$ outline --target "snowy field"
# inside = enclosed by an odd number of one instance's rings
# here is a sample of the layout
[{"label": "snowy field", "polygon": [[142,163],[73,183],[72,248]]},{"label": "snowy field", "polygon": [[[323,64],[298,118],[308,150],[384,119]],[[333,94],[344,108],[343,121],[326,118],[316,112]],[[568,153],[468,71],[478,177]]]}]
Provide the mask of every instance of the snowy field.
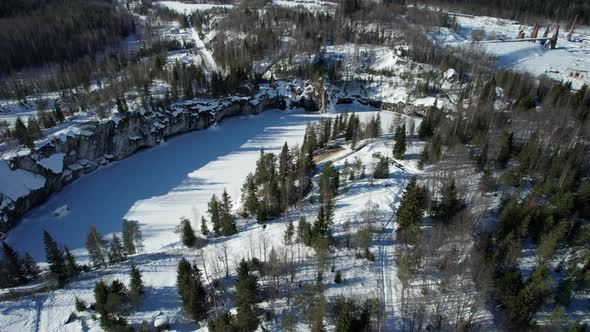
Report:
[{"label": "snowy field", "polygon": [[[472,17],[456,17],[460,28],[457,32],[446,28],[441,28],[436,32],[432,33],[432,38],[439,43],[455,46],[472,46],[479,47],[487,53],[497,57],[497,66],[529,72],[534,75],[546,75],[557,80],[571,81],[574,88],[590,83],[590,77],[576,78],[571,75],[576,71],[590,73],[590,35],[589,30],[583,27],[578,27],[572,37],[572,41],[567,41],[568,27],[561,25],[556,49],[552,50],[544,47],[538,43],[526,42],[494,43],[487,42],[479,43],[472,43],[471,38],[475,32],[485,31],[484,41],[516,39],[518,32],[522,30],[527,38],[533,30],[532,26],[523,25],[518,22],[491,17],[476,16]],[[551,37],[554,32],[555,26],[553,23],[547,36]],[[543,35],[546,25],[541,25],[538,37]]]},{"label": "snowy field", "polygon": [[224,8],[229,9],[233,7],[233,5],[210,4],[204,3],[186,3],[179,1],[157,1],[156,4],[167,8],[176,12],[180,14],[190,14],[194,12],[207,10],[215,8]]},{"label": "snowy field", "polygon": [[285,7],[290,8],[304,8],[312,12],[331,12],[335,11],[337,5],[334,3],[325,1],[313,0],[273,0],[272,3],[277,6]]}]

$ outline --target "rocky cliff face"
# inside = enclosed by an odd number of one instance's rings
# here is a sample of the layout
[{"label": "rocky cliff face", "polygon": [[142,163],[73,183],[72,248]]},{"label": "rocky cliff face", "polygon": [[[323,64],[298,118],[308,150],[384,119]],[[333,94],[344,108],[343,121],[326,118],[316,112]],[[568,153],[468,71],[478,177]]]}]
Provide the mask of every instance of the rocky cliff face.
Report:
[{"label": "rocky cliff face", "polygon": [[[49,138],[32,153],[17,154],[0,163],[6,162],[10,169],[4,168],[7,173],[25,173],[38,179],[45,179],[44,184],[32,187],[24,183],[22,187],[27,188],[24,194],[9,194],[0,187],[0,222],[0,232],[6,232],[12,228],[23,214],[32,208],[41,204],[52,194],[78,178],[110,162],[126,158],[142,148],[153,147],[168,137],[195,130],[202,130],[227,117],[259,113],[268,108],[302,107],[309,111],[319,111],[322,107],[322,100],[323,88],[316,84],[297,82],[286,83],[278,82],[261,90],[251,97],[233,97],[220,100],[206,101],[198,100],[179,103],[166,110],[151,110],[131,113],[121,117],[99,122],[90,122],[74,128],[65,135]],[[11,179],[11,174],[3,174],[10,181],[21,181],[17,178]]]}]

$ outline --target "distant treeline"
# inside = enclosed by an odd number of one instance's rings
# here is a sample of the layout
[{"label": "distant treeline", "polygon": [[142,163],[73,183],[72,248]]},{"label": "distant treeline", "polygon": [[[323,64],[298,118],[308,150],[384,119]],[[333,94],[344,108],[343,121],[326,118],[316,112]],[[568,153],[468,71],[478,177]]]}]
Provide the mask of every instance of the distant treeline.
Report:
[{"label": "distant treeline", "polygon": [[536,18],[543,17],[552,20],[558,20],[567,22],[571,22],[575,15],[579,15],[579,24],[590,24],[590,1],[586,0],[480,0],[421,0],[417,3],[433,5],[442,5],[474,14],[490,16],[498,16],[523,21],[532,20]]},{"label": "distant treeline", "polygon": [[135,29],[132,17],[122,8],[117,8],[115,3],[110,0],[1,0],[0,5],[0,74],[4,74],[30,66],[37,66],[52,62],[68,62],[102,49],[106,46],[120,42],[123,37],[132,33]]}]

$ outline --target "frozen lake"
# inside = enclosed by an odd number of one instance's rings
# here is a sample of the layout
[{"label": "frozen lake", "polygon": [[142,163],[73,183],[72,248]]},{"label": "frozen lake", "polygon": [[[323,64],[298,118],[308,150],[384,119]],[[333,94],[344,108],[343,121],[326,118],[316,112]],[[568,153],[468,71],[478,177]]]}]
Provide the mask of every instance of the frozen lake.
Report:
[{"label": "frozen lake", "polygon": [[[226,189],[234,202],[239,200],[242,183],[249,172],[253,172],[261,149],[278,153],[286,140],[291,147],[302,142],[306,124],[334,114],[323,114],[306,113],[300,110],[282,111],[270,110],[255,116],[243,116],[226,119],[218,126],[177,136],[154,148],[148,149],[123,160],[111,164],[79,179],[52,196],[46,203],[26,214],[18,226],[8,234],[8,242],[22,252],[27,251],[37,260],[45,261],[42,233],[45,229],[60,243],[68,246],[80,259],[85,260],[85,239],[89,226],[93,225],[104,235],[121,232],[121,222],[124,218],[139,221],[143,233],[146,250],[152,252],[177,243],[178,235],[173,233],[181,215],[190,218],[195,225],[200,225],[200,215],[207,217],[207,203],[213,193],[219,195]],[[349,110],[359,113],[363,122],[378,112],[374,109],[358,105],[338,105],[337,111]],[[396,115],[388,112],[380,112],[385,130]],[[66,205],[70,210],[57,218],[53,213]]]}]

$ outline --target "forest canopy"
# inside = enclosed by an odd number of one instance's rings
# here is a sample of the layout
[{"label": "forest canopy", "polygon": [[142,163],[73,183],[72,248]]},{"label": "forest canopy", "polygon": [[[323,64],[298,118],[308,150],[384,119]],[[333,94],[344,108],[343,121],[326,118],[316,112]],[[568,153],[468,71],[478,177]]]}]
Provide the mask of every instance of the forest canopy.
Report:
[{"label": "forest canopy", "polygon": [[17,70],[30,66],[38,66],[52,62],[69,62],[86,55],[91,54],[115,43],[120,42],[122,38],[134,32],[135,28],[132,17],[109,0],[2,0],[0,4],[0,74],[6,74],[13,70]]}]

